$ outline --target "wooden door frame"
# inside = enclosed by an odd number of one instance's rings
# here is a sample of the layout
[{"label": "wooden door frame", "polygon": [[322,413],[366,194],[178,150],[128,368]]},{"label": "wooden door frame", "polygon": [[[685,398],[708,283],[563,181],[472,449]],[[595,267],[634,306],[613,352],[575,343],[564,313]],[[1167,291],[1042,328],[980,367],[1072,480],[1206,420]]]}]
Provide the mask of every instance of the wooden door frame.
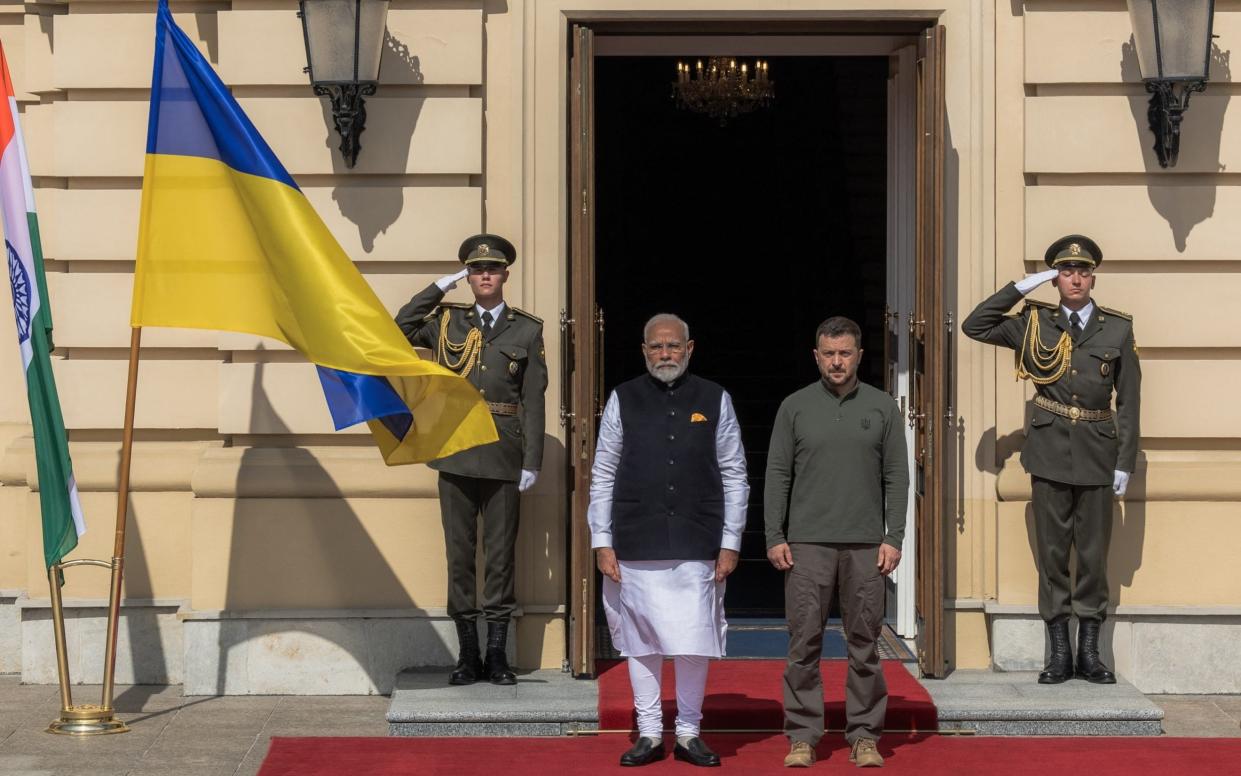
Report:
[{"label": "wooden door frame", "polygon": [[[647,49],[621,52],[610,40],[602,44],[608,55],[668,55],[668,33],[687,40],[716,36],[709,46],[730,38],[730,32],[757,31],[762,21],[748,20],[740,28],[734,21],[695,20],[689,28],[685,22],[641,20],[626,24],[613,16],[606,19],[568,19],[568,159],[568,307],[561,320],[564,371],[561,417],[566,430],[568,560],[566,662],[576,676],[593,676],[595,651],[595,566],[586,514],[598,419],[603,401],[599,376],[602,325],[594,294],[594,221],[593,66],[598,46],[594,33],[666,33],[664,38],[646,37]],[[850,31],[848,23],[807,20],[794,29],[773,20],[770,33],[844,44],[849,50],[820,55],[892,55],[896,49],[890,41],[925,44],[928,35],[938,35],[938,72],[943,75],[943,27],[936,27],[937,15],[914,18],[862,19],[868,37],[889,43],[872,51],[858,45],[863,38],[836,35]],[[934,580],[917,591],[920,643],[930,637],[932,644],[919,646],[923,675],[942,676],[933,666],[943,665],[943,566],[942,517],[936,514],[934,540],[938,549],[933,563],[920,548],[911,559]],[[934,124],[940,144],[929,169],[919,154],[918,184],[928,169],[936,170],[937,195],[924,212],[919,204],[918,244],[936,240],[939,265],[933,281],[936,288],[943,287],[943,148],[945,121],[942,88],[935,98],[941,109]],[[939,356],[952,339],[940,332],[928,338],[926,345]],[[954,376],[936,373],[934,381],[948,388]],[[932,293],[925,300],[942,309],[943,293]],[[944,409],[938,405],[922,409],[924,415],[937,417]],[[933,499],[938,504],[952,487],[936,488]],[[626,46],[642,45],[640,37],[631,37]],[[692,45],[679,52],[692,56]],[[941,432],[933,437],[940,441],[948,436]],[[917,109],[922,119],[926,102]],[[921,184],[916,197],[924,201]],[[921,31],[916,37],[911,23]],[[927,664],[923,655],[936,662]]]},{"label": "wooden door frame", "polygon": [[953,498],[953,484],[944,480],[951,468],[945,465],[954,413],[950,405],[954,376],[951,369],[952,315],[945,302],[947,270],[944,253],[944,156],[946,140],[945,77],[945,28],[937,25],[924,31],[919,42],[917,65],[917,251],[914,308],[908,321],[911,356],[911,399],[909,421],[915,431],[913,456],[915,472],[913,493],[916,504],[916,605],[918,621],[917,654],[921,675],[941,679],[948,669],[944,657],[944,557],[943,526],[946,500]]},{"label": "wooden door frame", "polygon": [[567,400],[562,403],[561,418],[566,430],[569,495],[569,569],[567,655],[571,672],[579,677],[595,675],[595,566],[591,543],[591,533],[585,519],[589,501],[590,465],[593,461],[597,429],[596,419],[601,403],[599,378],[601,353],[595,336],[596,326],[594,239],[594,168],[593,29],[584,25],[570,25],[569,188],[569,309],[561,317],[562,361],[565,365],[562,393],[568,391]]}]

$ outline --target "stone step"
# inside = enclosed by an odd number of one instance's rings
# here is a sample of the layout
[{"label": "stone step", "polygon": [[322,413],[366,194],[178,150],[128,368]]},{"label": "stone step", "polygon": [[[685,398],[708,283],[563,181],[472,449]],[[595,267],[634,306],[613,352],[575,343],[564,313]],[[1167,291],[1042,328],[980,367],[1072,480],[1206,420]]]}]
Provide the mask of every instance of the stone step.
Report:
[{"label": "stone step", "polygon": [[[1124,679],[1113,685],[1097,685],[1074,679],[1059,685],[1038,685],[1036,672],[996,672],[984,671],[955,671],[944,680],[922,680],[937,708],[941,731],[969,731],[980,735],[1117,736],[1161,735],[1163,711]],[[448,669],[405,671],[398,675],[387,715],[390,736],[557,736],[598,729],[597,685],[594,681],[577,680],[557,669],[519,672],[517,685],[504,687],[484,682],[462,687],[447,685]]]},{"label": "stone step", "polygon": [[468,686],[452,686],[447,683],[448,668],[434,671],[404,671],[398,675],[387,715],[390,736],[561,736],[577,731],[598,730],[598,707],[597,686],[594,681],[578,680],[559,670],[518,671],[516,686],[496,686],[484,681]]},{"label": "stone step", "polygon": [[1039,685],[1036,672],[997,672],[980,670],[952,672],[945,680],[922,680],[937,707],[940,729],[972,731],[981,735],[1033,735],[1066,736],[1089,735],[1128,736],[1161,735],[1163,711],[1129,683],[1120,678],[1116,685],[1098,685],[1075,679],[1058,685]]}]

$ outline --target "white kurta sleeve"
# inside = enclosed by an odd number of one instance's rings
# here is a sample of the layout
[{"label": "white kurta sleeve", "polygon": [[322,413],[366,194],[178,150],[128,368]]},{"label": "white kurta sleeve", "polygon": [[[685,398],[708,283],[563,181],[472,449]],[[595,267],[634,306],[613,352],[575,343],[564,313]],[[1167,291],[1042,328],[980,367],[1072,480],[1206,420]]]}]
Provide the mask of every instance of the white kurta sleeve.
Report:
[{"label": "white kurta sleeve", "polygon": [[612,500],[615,476],[622,449],[623,435],[620,418],[619,399],[614,391],[607,401],[601,422],[591,476],[590,495],[587,517],[591,532],[591,548],[612,547]]},{"label": "white kurta sleeve", "polygon": [[722,478],[724,497],[724,529],[721,548],[739,551],[741,546],[741,536],[745,526],[750,489],[748,485],[746,463],[740,428],[729,394],[724,391],[721,401],[719,422],[717,426],[716,441],[717,459]]}]

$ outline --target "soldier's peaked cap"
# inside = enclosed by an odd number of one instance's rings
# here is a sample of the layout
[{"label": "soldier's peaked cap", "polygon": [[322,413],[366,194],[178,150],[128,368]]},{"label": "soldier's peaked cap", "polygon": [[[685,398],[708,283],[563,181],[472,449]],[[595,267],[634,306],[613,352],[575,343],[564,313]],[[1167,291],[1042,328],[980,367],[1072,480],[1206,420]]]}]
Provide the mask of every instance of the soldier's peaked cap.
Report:
[{"label": "soldier's peaked cap", "polygon": [[460,261],[464,263],[467,267],[478,264],[502,264],[507,267],[516,261],[516,251],[511,242],[497,235],[484,233],[469,237],[461,244],[458,255]]},{"label": "soldier's peaked cap", "polygon": [[1089,238],[1082,235],[1073,234],[1063,237],[1057,240],[1050,245],[1045,254],[1045,261],[1048,266],[1056,269],[1066,266],[1083,266],[1094,268],[1103,262],[1103,253],[1096,243]]}]

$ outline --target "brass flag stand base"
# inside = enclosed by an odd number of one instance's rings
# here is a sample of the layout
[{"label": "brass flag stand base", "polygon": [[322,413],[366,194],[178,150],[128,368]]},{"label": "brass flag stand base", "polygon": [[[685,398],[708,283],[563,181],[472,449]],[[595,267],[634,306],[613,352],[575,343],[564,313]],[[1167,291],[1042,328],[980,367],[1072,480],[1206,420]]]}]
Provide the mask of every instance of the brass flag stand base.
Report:
[{"label": "brass flag stand base", "polygon": [[[54,634],[60,684],[61,706],[60,717],[49,725],[47,733],[77,736],[87,736],[129,732],[130,728],[115,716],[113,701],[116,653],[123,571],[134,419],[141,329],[135,326],[131,334],[128,380],[117,495],[117,513],[113,556],[111,561],[76,559],[51,565],[48,570]],[[72,701],[61,587],[62,571],[77,566],[92,566],[110,569],[111,577],[101,704],[74,705]]]},{"label": "brass flag stand base", "polygon": [[61,710],[60,718],[49,725],[47,732],[64,735],[85,736],[129,732],[130,728],[122,721],[114,718],[114,710],[94,704],[84,704]]},{"label": "brass flag stand base", "polygon": [[104,684],[101,704],[73,704],[72,699],[63,614],[63,604],[60,581],[63,569],[75,566],[96,566],[112,570],[112,592],[110,596],[109,624],[106,653],[114,654],[116,628],[112,625],[114,615],[119,614],[119,606],[112,608],[111,603],[119,604],[120,558],[109,562],[97,560],[78,559],[53,565],[49,570],[53,625],[61,693],[61,709],[59,718],[50,723],[46,732],[74,736],[86,736],[128,732],[130,728],[121,720],[116,719],[112,703],[113,676],[110,663],[105,666]]}]

